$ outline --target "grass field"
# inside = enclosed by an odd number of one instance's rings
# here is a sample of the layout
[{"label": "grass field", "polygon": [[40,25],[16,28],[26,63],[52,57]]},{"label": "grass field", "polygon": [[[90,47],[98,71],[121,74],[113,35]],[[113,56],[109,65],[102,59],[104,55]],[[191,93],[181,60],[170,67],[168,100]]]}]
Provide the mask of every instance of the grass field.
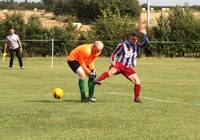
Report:
[{"label": "grass field", "polygon": [[[97,99],[97,103],[80,103],[77,77],[66,65],[65,58],[56,58],[54,64],[54,68],[50,69],[50,58],[27,58],[24,60],[26,69],[22,71],[18,67],[18,61],[15,59],[13,70],[7,70],[8,57],[4,63],[0,62],[0,139],[5,140],[98,140],[200,140],[200,59],[195,59],[177,58],[173,59],[161,58],[144,58],[138,59],[137,71],[142,83],[142,104],[136,104],[131,102],[131,98],[133,90],[133,85],[121,75],[111,77],[103,82],[102,86],[97,86],[95,93]],[[98,74],[102,72],[108,68],[109,62],[108,58],[101,58],[96,60],[96,67]],[[56,87],[60,87],[64,90],[65,96],[63,100],[55,100],[51,94],[51,90]]]}]

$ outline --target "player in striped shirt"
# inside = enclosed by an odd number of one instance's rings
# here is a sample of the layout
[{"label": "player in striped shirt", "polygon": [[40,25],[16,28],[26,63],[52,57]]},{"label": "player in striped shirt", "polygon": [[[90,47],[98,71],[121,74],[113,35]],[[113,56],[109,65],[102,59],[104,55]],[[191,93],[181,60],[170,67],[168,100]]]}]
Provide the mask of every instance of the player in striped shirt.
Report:
[{"label": "player in striped shirt", "polygon": [[136,65],[136,61],[137,55],[139,48],[143,46],[149,42],[146,31],[146,27],[145,22],[141,22],[139,28],[139,32],[143,33],[144,36],[143,37],[142,41],[138,42],[138,37],[136,33],[129,33],[126,40],[123,42],[118,44],[117,48],[114,51],[111,56],[111,66],[109,70],[103,73],[96,79],[95,83],[100,85],[102,80],[103,80],[111,76],[112,75],[120,73],[122,74],[131,81],[135,85],[134,88],[133,101],[137,103],[141,102],[140,97],[140,92],[141,88],[140,84],[140,80],[134,68]]}]

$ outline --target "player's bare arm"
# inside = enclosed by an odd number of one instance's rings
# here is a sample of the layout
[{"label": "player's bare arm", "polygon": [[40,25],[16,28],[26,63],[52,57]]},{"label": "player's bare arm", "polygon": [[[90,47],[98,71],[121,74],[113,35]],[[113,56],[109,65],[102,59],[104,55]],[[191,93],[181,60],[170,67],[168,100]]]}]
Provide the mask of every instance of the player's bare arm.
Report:
[{"label": "player's bare arm", "polygon": [[146,28],[147,26],[147,22],[144,20],[140,20],[139,23],[138,31],[144,34],[147,34]]}]

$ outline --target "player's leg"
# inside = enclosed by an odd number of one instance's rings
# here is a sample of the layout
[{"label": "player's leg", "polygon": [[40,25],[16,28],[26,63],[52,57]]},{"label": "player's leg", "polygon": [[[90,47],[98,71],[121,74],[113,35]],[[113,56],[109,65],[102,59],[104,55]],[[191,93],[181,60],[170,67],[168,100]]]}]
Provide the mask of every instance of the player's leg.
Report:
[{"label": "player's leg", "polygon": [[96,100],[94,96],[94,87],[95,89],[94,84],[94,79],[90,78],[89,77],[88,82],[89,96],[89,100],[92,102],[96,102]]},{"label": "player's leg", "polygon": [[109,70],[103,73],[95,80],[95,84],[99,84],[100,85],[102,80],[104,80],[112,75],[113,75],[118,72],[117,68],[113,67],[112,66]]},{"label": "player's leg", "polygon": [[88,101],[85,94],[85,82],[86,76],[84,71],[80,65],[78,61],[68,61],[68,64],[73,71],[79,76],[79,81],[78,83],[80,91],[81,97],[81,101],[84,102],[88,102]]},{"label": "player's leg", "polygon": [[137,74],[135,73],[136,74],[132,74],[128,76],[128,79],[130,79],[132,83],[133,82],[135,84],[134,89],[134,93],[133,98],[134,102],[141,102],[140,97],[141,86],[140,85],[140,80]]},{"label": "player's leg", "polygon": [[140,85],[140,80],[134,69],[130,68],[123,68],[122,74],[127,78],[135,85],[134,88],[133,101],[136,102],[141,102],[140,97],[141,86]]},{"label": "player's leg", "polygon": [[13,65],[14,57],[14,49],[10,49],[10,56],[9,69],[11,69]]},{"label": "player's leg", "polygon": [[80,66],[76,71],[76,72],[79,77],[79,87],[81,95],[81,101],[84,102],[88,102],[87,97],[86,99],[85,88],[85,84],[86,76],[84,71],[82,67]]},{"label": "player's leg", "polygon": [[19,65],[21,69],[25,69],[24,68],[21,55],[20,50],[20,48],[18,48],[14,51],[16,51],[16,55],[18,59]]}]

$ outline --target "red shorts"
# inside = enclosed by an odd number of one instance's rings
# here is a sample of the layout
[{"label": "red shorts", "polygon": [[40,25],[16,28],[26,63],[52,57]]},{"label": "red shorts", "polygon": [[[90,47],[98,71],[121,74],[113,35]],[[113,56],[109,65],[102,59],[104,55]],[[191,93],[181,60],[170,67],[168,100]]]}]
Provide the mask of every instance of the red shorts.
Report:
[{"label": "red shorts", "polygon": [[118,72],[115,74],[119,74],[120,73],[127,77],[129,77],[131,75],[136,73],[134,69],[133,68],[125,67],[122,63],[118,62],[114,65],[116,66],[112,66],[109,68],[114,67],[117,71]]}]

